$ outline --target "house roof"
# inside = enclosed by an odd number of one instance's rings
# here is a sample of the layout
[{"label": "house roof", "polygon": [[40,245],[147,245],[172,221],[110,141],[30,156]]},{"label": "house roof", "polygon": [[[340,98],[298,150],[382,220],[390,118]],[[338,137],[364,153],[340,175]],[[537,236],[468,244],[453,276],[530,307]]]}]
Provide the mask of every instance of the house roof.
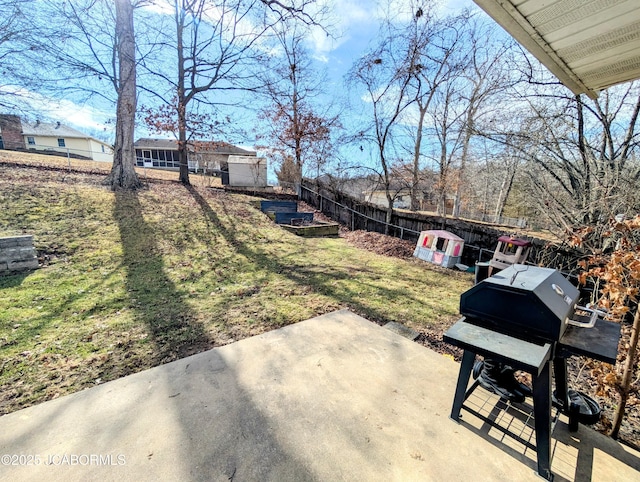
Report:
[{"label": "house roof", "polygon": [[61,122],[53,123],[48,123],[38,121],[31,123],[22,122],[22,134],[26,136],[58,137],[90,139],[92,137],[84,133],[60,123]]},{"label": "house roof", "polygon": [[[197,145],[199,151],[210,152],[214,152],[220,154],[251,156],[255,156],[257,152],[243,149],[225,142],[207,141],[190,141],[189,150],[193,150],[193,144]],[[178,146],[177,140],[172,139],[144,138],[140,138],[134,142],[134,147],[139,148],[177,150]]]},{"label": "house roof", "polygon": [[633,0],[473,0],[488,14],[555,75],[566,86],[576,94],[585,94],[595,99],[600,91],[614,85],[640,78],[640,1]]}]

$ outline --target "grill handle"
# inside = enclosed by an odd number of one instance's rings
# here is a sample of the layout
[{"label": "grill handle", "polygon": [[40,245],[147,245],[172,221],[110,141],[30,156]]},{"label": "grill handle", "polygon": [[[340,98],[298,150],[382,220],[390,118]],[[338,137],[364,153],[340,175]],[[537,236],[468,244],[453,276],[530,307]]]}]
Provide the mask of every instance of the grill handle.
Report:
[{"label": "grill handle", "polygon": [[591,314],[589,321],[585,322],[577,321],[579,320],[568,319],[568,324],[576,326],[583,328],[593,328],[595,325],[597,320],[600,315],[606,315],[603,311],[595,309],[591,309],[586,307],[580,306],[576,306],[575,310],[579,310],[587,312]]}]

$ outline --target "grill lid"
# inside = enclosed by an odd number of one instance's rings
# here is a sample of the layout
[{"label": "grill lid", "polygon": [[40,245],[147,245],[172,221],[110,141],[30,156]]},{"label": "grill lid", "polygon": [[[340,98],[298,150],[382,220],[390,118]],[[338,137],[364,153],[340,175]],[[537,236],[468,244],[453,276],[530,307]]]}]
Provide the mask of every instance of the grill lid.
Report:
[{"label": "grill lid", "polygon": [[569,317],[573,314],[579,294],[578,289],[574,286],[555,269],[515,264],[495,275],[482,281],[460,296],[460,311],[470,322],[479,324],[513,336],[528,339],[538,339],[556,341],[564,334]]}]

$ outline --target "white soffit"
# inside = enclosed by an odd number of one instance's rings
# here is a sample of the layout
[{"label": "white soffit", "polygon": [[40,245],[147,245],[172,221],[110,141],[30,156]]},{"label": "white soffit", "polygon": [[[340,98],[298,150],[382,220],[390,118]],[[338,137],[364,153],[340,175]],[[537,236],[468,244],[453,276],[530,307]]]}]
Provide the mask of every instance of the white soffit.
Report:
[{"label": "white soffit", "polygon": [[640,0],[473,0],[478,5],[576,94],[584,93],[595,99],[599,91],[611,86],[640,78]]}]

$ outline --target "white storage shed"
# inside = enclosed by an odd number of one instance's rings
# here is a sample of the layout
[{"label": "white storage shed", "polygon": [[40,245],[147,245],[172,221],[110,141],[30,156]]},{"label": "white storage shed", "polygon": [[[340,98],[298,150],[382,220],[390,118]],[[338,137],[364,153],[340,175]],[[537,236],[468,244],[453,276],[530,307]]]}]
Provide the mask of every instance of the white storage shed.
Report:
[{"label": "white storage shed", "polygon": [[228,185],[242,187],[267,187],[267,162],[265,158],[250,156],[242,156],[230,155],[227,160],[228,174]]}]

